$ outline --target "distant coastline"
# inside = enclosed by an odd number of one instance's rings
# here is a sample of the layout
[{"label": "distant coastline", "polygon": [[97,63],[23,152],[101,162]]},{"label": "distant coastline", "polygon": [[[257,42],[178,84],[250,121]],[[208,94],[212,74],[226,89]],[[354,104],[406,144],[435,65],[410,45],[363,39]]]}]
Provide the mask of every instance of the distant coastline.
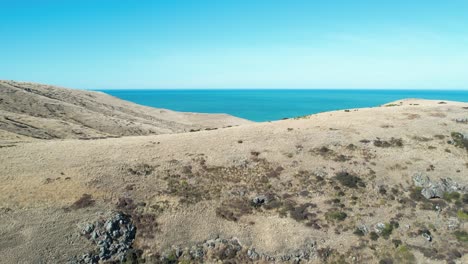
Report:
[{"label": "distant coastline", "polygon": [[257,89],[251,90],[239,89],[109,89],[99,89],[98,91],[104,92],[113,96],[139,104],[153,107],[162,108],[185,112],[214,113],[224,113],[258,122],[271,121],[329,111],[352,108],[373,107],[406,98],[414,98],[468,102],[468,90],[402,90],[380,89],[376,90],[364,89]]}]

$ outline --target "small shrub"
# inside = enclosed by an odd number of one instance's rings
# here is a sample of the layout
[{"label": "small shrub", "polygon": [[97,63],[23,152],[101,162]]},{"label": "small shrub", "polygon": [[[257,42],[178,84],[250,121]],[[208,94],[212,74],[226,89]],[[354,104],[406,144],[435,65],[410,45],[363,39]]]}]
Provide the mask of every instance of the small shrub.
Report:
[{"label": "small shrub", "polygon": [[424,201],[425,199],[425,197],[421,194],[422,188],[423,187],[414,187],[410,189],[410,198],[414,201]]},{"label": "small shrub", "polygon": [[127,213],[132,212],[137,206],[131,198],[121,197],[118,201],[116,205],[117,208]]},{"label": "small shrub", "polygon": [[319,259],[323,262],[327,262],[328,258],[334,253],[334,250],[329,247],[325,247],[327,248],[319,248],[317,251],[317,255]]},{"label": "small shrub", "polygon": [[95,201],[90,194],[83,194],[81,198],[74,202],[70,208],[75,210],[92,206],[95,204]]},{"label": "small shrub", "polygon": [[402,245],[402,241],[397,239],[393,239],[392,242],[394,244],[395,248],[397,248]]},{"label": "small shrub", "polygon": [[443,196],[444,200],[446,200],[450,202],[455,201],[456,201],[461,197],[460,193],[456,192],[445,192]]},{"label": "small shrub", "polygon": [[142,176],[147,176],[151,174],[155,169],[155,166],[151,166],[143,163],[144,164],[138,164],[133,167],[128,169],[129,173],[133,175]]},{"label": "small shrub", "polygon": [[356,147],[355,145],[351,143],[352,144],[349,144],[346,148],[349,150],[356,150],[357,149],[357,145]]},{"label": "small shrub", "polygon": [[458,231],[454,232],[454,234],[458,241],[464,242],[468,242],[468,233],[465,231]]},{"label": "small shrub", "polygon": [[222,203],[221,206],[216,209],[216,215],[227,220],[233,221],[237,221],[239,220],[241,216],[252,213],[252,208],[249,201],[245,199],[236,199],[228,201]]},{"label": "small shrub", "polygon": [[341,184],[347,187],[352,188],[364,187],[366,186],[364,182],[363,182],[361,178],[355,175],[351,174],[347,172],[341,171],[343,172],[338,172],[335,177],[340,183]]},{"label": "small shrub", "polygon": [[387,193],[387,191],[385,187],[386,186],[379,186],[379,191],[378,189],[379,194],[384,195],[388,194]]},{"label": "small shrub", "polygon": [[415,136],[412,137],[414,140],[422,142],[427,142],[432,140],[431,138],[420,136],[415,135]]},{"label": "small shrub", "polygon": [[179,180],[175,178],[171,178],[168,182],[167,189],[167,193],[179,197],[181,203],[193,204],[205,199],[209,198],[209,193],[205,191],[201,188],[192,184],[189,184],[186,179]]},{"label": "small shrub", "polygon": [[379,236],[376,232],[372,231],[374,232],[370,232],[370,239],[374,241],[378,240]]},{"label": "small shrub", "polygon": [[400,137],[399,139],[395,138],[392,137],[391,139],[387,141],[379,139],[375,140],[374,141],[374,146],[382,148],[397,147],[403,147],[403,141]]},{"label": "small shrub", "polygon": [[408,247],[404,245],[399,247],[398,247],[395,257],[396,263],[416,263],[416,258],[408,248]]},{"label": "small shrub", "polygon": [[316,207],[316,204],[306,203],[295,207],[293,208],[295,209],[290,210],[290,214],[291,218],[295,219],[296,221],[300,221],[312,218],[314,215],[313,213],[309,213],[308,210],[309,207]]},{"label": "small shrub", "polygon": [[392,234],[394,227],[394,225],[392,224],[385,224],[385,226],[381,231],[381,236],[386,239],[388,239],[391,234]]},{"label": "small shrub", "polygon": [[399,228],[399,223],[396,221],[392,221],[394,220],[390,221],[390,225],[392,225],[394,229]]},{"label": "small shrub", "polygon": [[260,154],[260,152],[256,151],[251,151],[251,155],[255,157],[258,157]]},{"label": "small shrub", "polygon": [[337,211],[330,211],[325,214],[325,218],[330,221],[343,221],[347,218],[347,214],[343,212]]},{"label": "small shrub", "polygon": [[464,194],[462,198],[462,202],[465,204],[468,204],[468,194]]},{"label": "small shrub", "polygon": [[156,217],[154,214],[144,213],[139,213],[135,211],[131,213],[133,221],[138,231],[139,236],[143,238],[148,238],[153,239],[155,234],[158,230],[158,224],[156,221]]},{"label": "small shrub", "polygon": [[465,148],[468,152],[468,138],[465,138],[463,134],[456,132],[452,132],[451,135],[453,142],[453,144],[457,147],[461,148]]},{"label": "small shrub", "polygon": [[361,237],[365,235],[365,233],[360,229],[358,228],[357,227],[353,233],[354,234]]},{"label": "small shrub", "polygon": [[337,162],[345,162],[351,160],[352,158],[351,156],[347,156],[340,154],[336,156],[333,160]]},{"label": "small shrub", "polygon": [[393,259],[389,258],[383,258],[385,259],[381,259],[379,262],[379,264],[394,264],[394,263]]},{"label": "small shrub", "polygon": [[468,211],[463,210],[459,210],[457,213],[457,215],[459,219],[464,221],[468,221]]}]

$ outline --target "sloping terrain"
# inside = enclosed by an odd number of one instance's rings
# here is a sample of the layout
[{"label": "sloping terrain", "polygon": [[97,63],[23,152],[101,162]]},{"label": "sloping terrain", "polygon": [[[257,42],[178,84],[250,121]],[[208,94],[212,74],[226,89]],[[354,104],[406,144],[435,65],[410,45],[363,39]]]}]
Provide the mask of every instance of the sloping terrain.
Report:
[{"label": "sloping terrain", "polygon": [[0,81],[0,141],[17,141],[39,139],[88,139],[127,136],[174,133],[187,132],[191,130],[210,129],[249,123],[249,121],[223,114],[205,114],[176,112],[164,109],[157,109],[143,106],[124,101],[100,92],[76,90],[32,83],[25,83],[10,81]]},{"label": "sloping terrain", "polygon": [[129,263],[436,263],[468,263],[468,124],[464,121],[468,116],[468,103],[431,101],[411,99],[392,103],[381,107],[330,112],[293,119],[200,132],[103,139],[88,141],[73,140],[18,143],[0,149],[0,263],[90,263],[125,260]]}]

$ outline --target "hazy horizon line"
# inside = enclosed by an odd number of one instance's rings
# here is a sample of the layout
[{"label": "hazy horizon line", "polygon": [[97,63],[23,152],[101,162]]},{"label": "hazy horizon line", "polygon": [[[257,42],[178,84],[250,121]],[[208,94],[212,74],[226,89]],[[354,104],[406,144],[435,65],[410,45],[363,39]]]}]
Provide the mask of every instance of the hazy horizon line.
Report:
[{"label": "hazy horizon line", "polygon": [[417,91],[419,90],[423,91],[424,90],[429,91],[427,90],[434,91],[464,91],[468,92],[468,88],[355,88],[357,87],[345,88],[342,87],[338,88],[262,88],[238,88],[234,87],[230,88],[161,88],[157,87],[155,88],[74,88],[77,89],[90,90],[95,91],[118,90],[166,90],[164,91],[171,90],[231,90],[377,90],[375,91],[383,90],[381,91],[388,90]]}]

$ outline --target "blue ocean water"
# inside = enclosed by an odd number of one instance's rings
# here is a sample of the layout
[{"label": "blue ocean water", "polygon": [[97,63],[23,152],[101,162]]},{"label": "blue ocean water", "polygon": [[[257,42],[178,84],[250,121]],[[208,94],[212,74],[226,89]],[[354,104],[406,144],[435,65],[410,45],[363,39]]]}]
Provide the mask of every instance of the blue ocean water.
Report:
[{"label": "blue ocean water", "polygon": [[468,102],[468,91],[419,90],[302,90],[247,90],[243,89],[219,90],[129,90],[99,90],[114,96],[139,104],[148,106],[188,112],[215,113],[225,113],[254,121],[269,121],[300,116],[327,111],[353,108],[378,106],[389,102],[407,98],[416,98],[459,101]]}]

